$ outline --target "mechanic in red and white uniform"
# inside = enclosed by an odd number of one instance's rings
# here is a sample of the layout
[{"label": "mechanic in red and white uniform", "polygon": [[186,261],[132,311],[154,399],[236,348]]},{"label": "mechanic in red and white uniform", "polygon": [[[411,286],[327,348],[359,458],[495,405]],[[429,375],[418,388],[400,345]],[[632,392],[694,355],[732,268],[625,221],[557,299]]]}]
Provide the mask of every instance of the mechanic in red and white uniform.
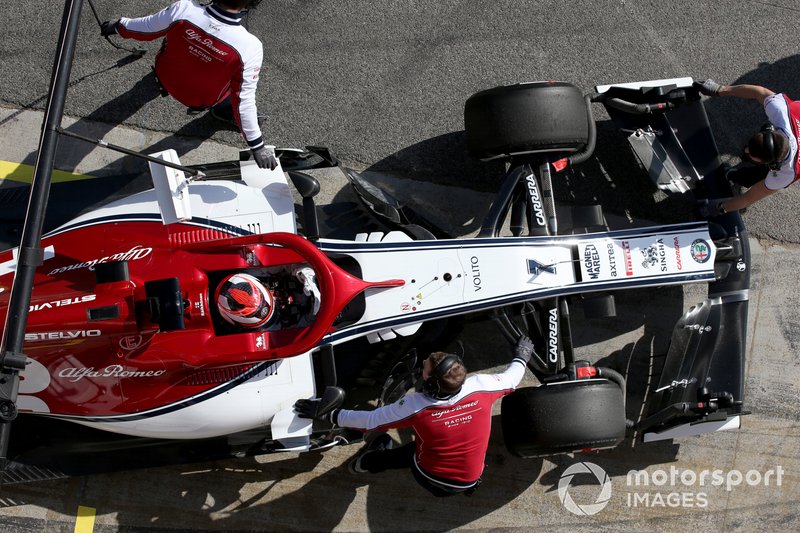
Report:
[{"label": "mechanic in red and white uniform", "polygon": [[755,100],[763,106],[769,123],[750,139],[744,153],[756,166],[746,165],[730,170],[727,174],[727,178],[734,183],[750,188],[743,194],[734,198],[721,199],[709,205],[708,214],[712,216],[745,208],[762,199],[788,187],[800,178],[800,153],[798,153],[798,137],[800,137],[800,102],[795,102],[783,93],[776,93],[762,86],[749,84],[723,85],[710,80],[702,80],[695,83],[702,93],[711,96],[730,96]]},{"label": "mechanic in red and white uniform", "polygon": [[[416,480],[436,496],[448,496],[470,491],[479,484],[484,468],[491,428],[492,406],[495,401],[513,391],[523,378],[527,364],[533,352],[533,344],[529,338],[523,336],[514,348],[512,362],[503,373],[494,375],[480,374],[466,377],[467,371],[459,355],[435,351],[423,363],[424,391],[410,393],[394,403],[371,411],[338,409],[330,412],[330,421],[340,426],[370,431],[384,431],[394,428],[414,428],[415,440],[399,448],[391,448],[392,440],[386,433],[373,440],[371,444],[351,461],[350,470],[357,473],[376,473],[391,469],[410,467]],[[314,400],[300,400],[295,407],[303,417],[303,406]]]},{"label": "mechanic in red and white uniform", "polygon": [[211,109],[213,114],[219,118],[230,117],[240,129],[259,167],[274,169],[277,164],[273,146],[265,145],[259,124],[255,95],[263,58],[262,42],[241,24],[248,10],[261,0],[214,0],[210,5],[202,6],[192,0],[179,0],[155,14],[139,18],[121,18],[115,22],[104,22],[101,26],[101,35],[108,36],[116,33],[125,38],[147,41],[164,37],[164,41],[155,61],[155,73],[163,89],[180,102],[193,110]]}]

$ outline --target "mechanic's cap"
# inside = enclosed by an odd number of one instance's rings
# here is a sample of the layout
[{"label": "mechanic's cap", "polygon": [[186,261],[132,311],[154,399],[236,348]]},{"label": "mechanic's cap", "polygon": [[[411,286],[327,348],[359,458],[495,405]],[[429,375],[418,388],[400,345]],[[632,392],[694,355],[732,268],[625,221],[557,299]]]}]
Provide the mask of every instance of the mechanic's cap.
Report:
[{"label": "mechanic's cap", "polygon": [[228,276],[220,283],[216,291],[215,298],[221,316],[229,323],[248,328],[255,328],[268,324],[274,315],[274,301],[271,293],[256,277],[243,273],[237,273]]}]

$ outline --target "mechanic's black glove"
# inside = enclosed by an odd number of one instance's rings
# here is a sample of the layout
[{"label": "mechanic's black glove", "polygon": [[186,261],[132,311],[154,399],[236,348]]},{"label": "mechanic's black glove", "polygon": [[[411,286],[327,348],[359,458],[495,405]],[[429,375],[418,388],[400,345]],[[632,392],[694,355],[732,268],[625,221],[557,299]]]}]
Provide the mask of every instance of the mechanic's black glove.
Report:
[{"label": "mechanic's black glove", "polygon": [[106,21],[101,24],[101,34],[103,37],[107,37],[111,35],[117,34],[117,27],[119,20],[113,22],[111,21]]},{"label": "mechanic's black glove", "polygon": [[528,337],[523,335],[518,341],[513,350],[513,359],[520,359],[524,364],[528,364],[534,352],[534,346],[532,340]]},{"label": "mechanic's black glove", "polygon": [[702,94],[709,96],[718,96],[722,85],[710,79],[703,80],[697,80],[692,84],[699,89]]},{"label": "mechanic's black glove", "polygon": [[278,163],[273,146],[265,145],[251,150],[251,151],[258,166],[263,169],[268,168],[273,171],[278,165]]},{"label": "mechanic's black glove", "polygon": [[705,218],[712,218],[726,213],[727,212],[722,205],[732,199],[730,198],[720,198],[718,199],[713,199],[709,200],[705,199],[698,202],[698,208],[701,216]]},{"label": "mechanic's black glove", "polygon": [[300,399],[295,403],[294,408],[299,418],[316,419],[327,421],[331,421],[330,415],[335,412],[336,410],[327,413],[319,414],[319,407],[321,403],[321,398],[314,398],[312,399]]}]

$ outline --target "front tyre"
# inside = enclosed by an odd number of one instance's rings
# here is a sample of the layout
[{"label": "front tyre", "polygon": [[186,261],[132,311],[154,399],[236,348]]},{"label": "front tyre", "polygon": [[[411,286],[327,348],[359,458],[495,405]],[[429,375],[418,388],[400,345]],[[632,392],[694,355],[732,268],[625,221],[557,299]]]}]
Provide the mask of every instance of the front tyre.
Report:
[{"label": "front tyre", "polygon": [[558,382],[536,387],[522,388],[503,398],[501,411],[503,433],[508,451],[519,457],[530,457],[614,447],[624,439],[626,431],[626,421],[623,393],[618,385],[605,379],[590,379]]},{"label": "front tyre", "polygon": [[517,154],[540,152],[579,152],[585,148],[589,139],[589,121],[585,99],[580,90],[573,85],[563,82],[533,82],[497,87],[476,93],[466,100],[464,114],[467,148],[472,155],[482,159],[489,159]]}]

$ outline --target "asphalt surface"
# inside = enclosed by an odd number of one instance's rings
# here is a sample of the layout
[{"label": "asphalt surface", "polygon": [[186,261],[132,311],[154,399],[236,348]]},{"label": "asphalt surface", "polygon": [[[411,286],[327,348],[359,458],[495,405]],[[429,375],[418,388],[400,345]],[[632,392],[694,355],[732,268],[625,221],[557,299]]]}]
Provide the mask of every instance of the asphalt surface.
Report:
[{"label": "asphalt surface", "polygon": [[[249,16],[248,27],[264,41],[265,62],[258,95],[259,110],[269,117],[263,131],[270,143],[281,146],[326,145],[347,163],[418,180],[492,191],[499,169],[467,158],[463,138],[463,103],[473,92],[499,85],[534,80],[564,80],[586,90],[600,84],[686,76],[712,78],[724,83],[754,82],[800,98],[800,61],[792,31],[778,31],[800,18],[800,8],[789,0],[720,2],[677,0],[667,4],[653,0],[499,1],[415,1],[382,3],[355,0],[333,1],[266,1]],[[200,139],[209,138],[243,146],[237,132],[219,130],[208,116],[188,117],[182,107],[169,99],[157,97],[148,78],[158,42],[139,44],[150,52],[137,62],[99,37],[97,21],[86,2],[66,110],[67,115]],[[6,7],[4,31],[0,39],[1,73],[0,102],[15,108],[44,108],[61,13],[60,2],[34,0]],[[580,168],[578,183],[566,199],[598,200],[607,208],[645,218],[670,216],[658,197],[641,201],[647,190],[634,186],[636,163],[599,109],[600,137],[595,158]],[[754,102],[718,98],[707,105],[721,152],[736,162],[746,139],[765,119]],[[788,242],[800,242],[795,222],[800,218],[799,192],[794,187],[759,204],[748,212],[748,226],[753,236]],[[145,15],[166,5],[164,0],[118,1],[94,1],[100,19]],[[62,165],[78,164],[80,152],[64,158]],[[114,41],[127,47],[137,43]]]},{"label": "asphalt surface", "polygon": [[[565,456],[533,461],[510,457],[496,427],[490,449],[486,483],[472,499],[431,500],[407,476],[389,473],[364,479],[348,475],[344,463],[355,451],[352,446],[317,454],[269,456],[79,478],[3,488],[0,498],[0,524],[7,529],[73,531],[81,505],[95,510],[95,531],[158,529],[361,531],[564,529],[696,530],[703,531],[798,529],[800,457],[798,352],[800,344],[796,267],[800,254],[798,190],[795,186],[749,209],[745,215],[753,249],[746,401],[753,414],[745,417],[741,431],[646,445],[629,440],[616,450],[584,457]],[[370,172],[430,214],[469,234],[502,170],[468,158],[463,142],[463,102],[474,92],[501,84],[548,79],[566,80],[586,90],[597,84],[684,76],[711,77],[721,82],[753,82],[800,97],[799,61],[791,29],[800,12],[791,2],[582,1],[458,2],[269,1],[251,15],[248,27],[264,41],[266,59],[258,96],[259,108],[270,117],[264,127],[265,137],[278,146],[326,145],[350,166]],[[146,79],[157,45],[145,43],[148,53],[136,62],[101,39],[91,11],[86,2],[64,125],[139,150],[175,146],[186,164],[232,159],[243,145],[236,131],[221,131],[209,117],[189,117],[174,100],[154,97]],[[44,106],[61,12],[60,2],[34,0],[6,7],[0,46],[0,160],[33,164]],[[669,221],[675,219],[674,201],[651,187],[620,137],[598,108],[599,140],[595,157],[575,172],[558,192],[564,202],[600,201],[611,215]],[[699,297],[694,289],[633,292],[622,299],[623,316],[605,323],[579,322],[575,341],[581,354],[606,354],[644,376],[648,359],[665,349],[674,320]],[[556,487],[568,467],[581,461],[591,461],[608,472],[615,490],[606,509],[593,516],[571,515],[560,502]],[[782,467],[782,485],[690,486],[681,483],[643,490],[626,482],[627,471],[714,470],[764,473]],[[748,135],[765,120],[754,103],[712,98],[706,103],[721,153],[734,164]],[[139,162],[65,141],[60,147],[58,169],[101,176],[135,176],[144,168]],[[166,2],[147,0],[136,2],[96,1],[102,19],[147,14]],[[499,340],[489,324],[475,324],[467,347],[470,353],[487,353]],[[328,202],[352,200],[336,176],[322,182]],[[588,478],[575,489],[575,501],[593,502],[599,486]],[[494,368],[500,361],[486,357],[484,368]],[[631,505],[647,492],[649,504]],[[669,501],[653,504],[657,492]]]}]

